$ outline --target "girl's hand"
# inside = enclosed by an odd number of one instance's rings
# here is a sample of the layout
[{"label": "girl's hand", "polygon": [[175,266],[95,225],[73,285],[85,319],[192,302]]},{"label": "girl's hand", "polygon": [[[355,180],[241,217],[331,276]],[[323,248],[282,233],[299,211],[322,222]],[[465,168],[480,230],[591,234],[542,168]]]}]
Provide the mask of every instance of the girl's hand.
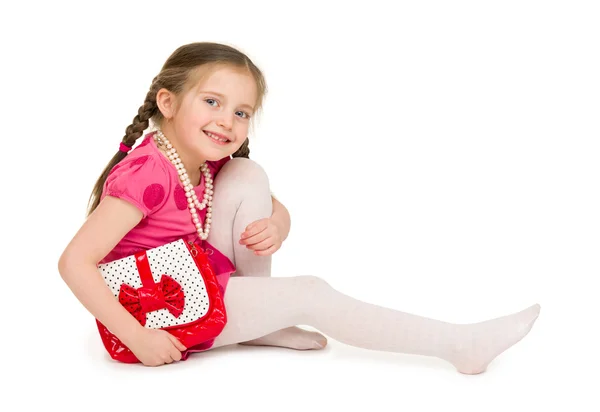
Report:
[{"label": "girl's hand", "polygon": [[139,330],[133,341],[128,347],[141,362],[146,366],[159,366],[181,360],[182,354],[180,353],[186,349],[184,345],[175,337],[164,330],[143,328]]},{"label": "girl's hand", "polygon": [[282,231],[277,222],[277,221],[269,217],[255,221],[248,225],[245,230],[241,235],[239,243],[245,245],[249,249],[254,250],[254,254],[260,256],[267,256],[272,254],[280,248],[283,242]]}]

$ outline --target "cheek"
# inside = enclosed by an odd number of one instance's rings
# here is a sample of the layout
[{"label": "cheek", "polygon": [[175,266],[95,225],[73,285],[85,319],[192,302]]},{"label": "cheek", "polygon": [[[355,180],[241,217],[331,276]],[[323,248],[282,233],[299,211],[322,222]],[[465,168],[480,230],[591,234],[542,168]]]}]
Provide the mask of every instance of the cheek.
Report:
[{"label": "cheek", "polygon": [[196,128],[206,125],[207,119],[209,117],[206,111],[201,110],[201,107],[197,105],[189,105],[181,114],[183,119],[183,123],[188,127]]},{"label": "cheek", "polygon": [[242,138],[243,136],[244,140],[248,135],[249,125],[246,123],[241,123],[237,125],[236,124],[235,132],[236,136]]},{"label": "cheek", "polygon": [[233,151],[237,151],[243,144],[246,139],[246,136],[239,136],[238,139],[239,139],[235,147],[235,150]]},{"label": "cheek", "polygon": [[190,126],[196,126],[200,124],[202,117],[196,113],[192,112],[187,112],[185,118],[185,123]]}]

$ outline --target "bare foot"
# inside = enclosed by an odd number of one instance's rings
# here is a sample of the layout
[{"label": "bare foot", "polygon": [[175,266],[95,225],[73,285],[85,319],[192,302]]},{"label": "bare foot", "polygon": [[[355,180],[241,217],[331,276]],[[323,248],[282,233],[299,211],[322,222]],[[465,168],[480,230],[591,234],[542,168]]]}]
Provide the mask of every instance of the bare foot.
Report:
[{"label": "bare foot", "polygon": [[257,339],[240,343],[241,345],[258,346],[271,346],[282,347],[299,350],[323,349],[327,345],[327,341],[326,337],[319,333],[304,330],[297,327],[292,327],[283,329]]},{"label": "bare foot", "polygon": [[448,360],[463,374],[478,374],[484,372],[491,361],[503,352],[521,340],[528,334],[539,315],[541,305],[535,304],[528,308],[514,314],[482,322],[464,325],[464,329],[454,348],[454,352],[450,355]]}]

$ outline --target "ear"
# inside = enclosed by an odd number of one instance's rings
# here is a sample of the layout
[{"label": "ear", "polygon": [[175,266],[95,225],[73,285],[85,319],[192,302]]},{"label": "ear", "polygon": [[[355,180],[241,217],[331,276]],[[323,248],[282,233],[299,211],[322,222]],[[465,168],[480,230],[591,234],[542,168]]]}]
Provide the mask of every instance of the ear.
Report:
[{"label": "ear", "polygon": [[160,110],[165,119],[171,119],[175,115],[176,109],[176,98],[174,94],[166,89],[162,88],[157,92],[156,101],[158,109]]}]

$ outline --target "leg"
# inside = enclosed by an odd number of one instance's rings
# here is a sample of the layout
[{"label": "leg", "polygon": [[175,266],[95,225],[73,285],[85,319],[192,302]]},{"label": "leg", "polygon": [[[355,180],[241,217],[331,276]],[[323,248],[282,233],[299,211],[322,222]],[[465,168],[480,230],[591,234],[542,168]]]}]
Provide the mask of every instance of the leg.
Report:
[{"label": "leg", "polygon": [[[243,158],[234,158],[225,164],[215,178],[214,186],[212,223],[208,241],[230,259],[236,265],[236,272],[233,276],[267,277],[271,275],[271,256],[255,256],[253,251],[238,243],[241,234],[247,225],[254,221],[271,216],[272,212],[272,202],[268,178],[262,167],[252,160]],[[302,350],[323,348],[328,343],[324,336],[315,332],[311,332],[291,326],[271,333],[240,344],[278,346]]]},{"label": "leg", "polygon": [[359,301],[336,291],[320,278],[309,276],[275,278],[237,277],[231,279],[225,298],[229,321],[220,336],[215,340],[213,348],[250,340],[296,324],[306,324],[314,327],[342,343],[366,349],[437,357],[453,364],[460,373],[475,374],[483,372],[494,358],[519,341],[529,332],[538,316],[541,307],[537,304],[517,313],[487,321],[469,324],[454,324],[402,312]]}]

